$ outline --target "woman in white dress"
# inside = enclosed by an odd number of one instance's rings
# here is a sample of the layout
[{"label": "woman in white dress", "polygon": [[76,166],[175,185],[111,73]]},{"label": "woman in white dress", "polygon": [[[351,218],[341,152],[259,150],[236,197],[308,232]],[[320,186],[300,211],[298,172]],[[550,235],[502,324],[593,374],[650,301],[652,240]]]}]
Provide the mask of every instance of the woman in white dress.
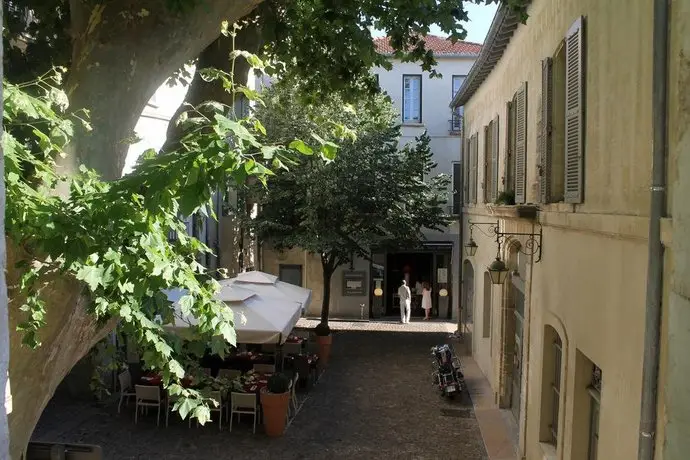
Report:
[{"label": "woman in white dress", "polygon": [[425,311],[425,316],[424,320],[430,320],[430,314],[432,306],[432,300],[431,295],[432,291],[428,283],[423,283],[422,296],[422,307]]}]

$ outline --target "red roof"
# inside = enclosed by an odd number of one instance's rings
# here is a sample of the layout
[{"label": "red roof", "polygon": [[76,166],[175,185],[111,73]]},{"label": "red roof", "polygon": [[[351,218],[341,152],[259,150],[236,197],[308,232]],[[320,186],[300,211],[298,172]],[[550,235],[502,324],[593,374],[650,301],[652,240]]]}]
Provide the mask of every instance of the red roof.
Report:
[{"label": "red roof", "polygon": [[[431,35],[428,35],[423,38],[426,49],[430,49],[436,56],[451,55],[464,55],[479,56],[482,46],[481,44],[464,41],[457,41],[453,43],[448,38]],[[388,37],[380,37],[374,39],[374,44],[378,52],[384,54],[389,54],[393,53],[393,49],[390,45]]]}]

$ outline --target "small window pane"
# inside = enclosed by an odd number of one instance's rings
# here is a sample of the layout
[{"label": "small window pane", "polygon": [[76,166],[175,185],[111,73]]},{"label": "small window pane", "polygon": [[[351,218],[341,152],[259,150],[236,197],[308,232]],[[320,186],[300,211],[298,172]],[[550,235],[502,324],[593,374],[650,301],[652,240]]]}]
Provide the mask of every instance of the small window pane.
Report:
[{"label": "small window pane", "polygon": [[298,286],[302,286],[302,265],[280,265],[279,270],[279,280]]},{"label": "small window pane", "polygon": [[403,122],[408,122],[421,123],[421,76],[417,75],[408,76],[403,76]]}]

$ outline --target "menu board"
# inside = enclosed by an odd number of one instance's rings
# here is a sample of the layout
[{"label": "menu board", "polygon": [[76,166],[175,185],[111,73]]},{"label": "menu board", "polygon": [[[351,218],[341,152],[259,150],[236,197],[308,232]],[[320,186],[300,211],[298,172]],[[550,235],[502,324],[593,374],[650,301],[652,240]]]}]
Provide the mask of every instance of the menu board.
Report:
[{"label": "menu board", "polygon": [[364,296],[367,294],[366,285],[366,271],[345,271],[343,274],[343,296]]}]

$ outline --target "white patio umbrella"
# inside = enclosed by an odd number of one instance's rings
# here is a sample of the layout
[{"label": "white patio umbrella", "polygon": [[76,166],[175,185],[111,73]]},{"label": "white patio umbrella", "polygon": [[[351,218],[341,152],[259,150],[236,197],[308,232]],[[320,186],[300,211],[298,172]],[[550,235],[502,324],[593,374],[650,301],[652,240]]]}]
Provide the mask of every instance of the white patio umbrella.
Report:
[{"label": "white patio umbrella", "polygon": [[308,289],[285,282],[279,280],[277,276],[262,272],[256,271],[250,271],[238,275],[234,278],[220,280],[221,288],[218,299],[225,300],[227,296],[232,296],[231,290],[231,286],[240,287],[244,289],[250,290],[264,297],[276,298],[299,302],[302,304],[302,312],[304,313],[309,306],[311,301],[312,291]]},{"label": "white patio umbrella", "polygon": [[[234,316],[234,324],[238,343],[270,343],[283,344],[301,316],[301,303],[292,301],[264,297],[250,290],[234,286],[231,291],[226,293],[224,301]],[[176,309],[174,323],[166,326],[175,329],[183,330],[198,323],[195,317],[183,315],[177,302],[185,293],[184,289],[166,291],[168,299],[174,303]]]}]

